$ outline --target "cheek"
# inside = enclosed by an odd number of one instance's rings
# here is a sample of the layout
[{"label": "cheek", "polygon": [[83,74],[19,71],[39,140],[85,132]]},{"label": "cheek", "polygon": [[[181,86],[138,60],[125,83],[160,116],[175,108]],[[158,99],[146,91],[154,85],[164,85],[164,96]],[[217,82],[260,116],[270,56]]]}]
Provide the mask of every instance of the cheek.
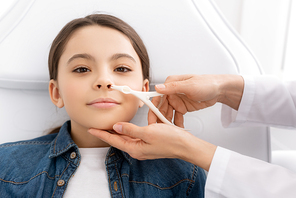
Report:
[{"label": "cheek", "polygon": [[85,87],[84,82],[80,82],[76,80],[77,81],[71,81],[70,79],[66,81],[68,82],[62,82],[60,85],[60,94],[64,102],[65,106],[70,105],[82,99],[82,96],[84,96],[86,91]]},{"label": "cheek", "polygon": [[133,118],[136,114],[138,110],[139,106],[139,99],[138,99],[134,97],[135,98],[131,98],[129,101],[129,105],[127,105],[127,108],[124,114],[126,121],[128,121],[128,122],[133,119]]},{"label": "cheek", "polygon": [[125,98],[126,108],[126,114],[129,115],[129,119],[132,119],[136,113],[138,109],[140,104],[140,100],[136,97],[132,95],[126,95],[127,97]]},{"label": "cheek", "polygon": [[130,76],[127,78],[121,79],[117,79],[113,82],[117,85],[126,85],[130,87],[132,89],[138,91],[142,91],[143,83],[142,73],[137,72],[137,74],[132,75],[134,76]]}]

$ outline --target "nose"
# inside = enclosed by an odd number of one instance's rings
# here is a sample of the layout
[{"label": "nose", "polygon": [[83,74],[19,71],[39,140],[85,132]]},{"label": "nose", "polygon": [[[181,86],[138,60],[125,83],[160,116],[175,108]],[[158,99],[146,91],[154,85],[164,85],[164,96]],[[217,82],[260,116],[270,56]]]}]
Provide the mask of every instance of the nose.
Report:
[{"label": "nose", "polygon": [[111,83],[106,85],[99,84],[96,86],[100,89],[103,88],[101,89],[105,88],[110,89],[111,87]]},{"label": "nose", "polygon": [[93,89],[98,90],[102,90],[108,91],[112,90],[111,87],[111,85],[115,84],[113,82],[114,75],[113,77],[113,70],[110,69],[109,65],[106,64],[106,65],[103,64],[99,66],[97,71],[93,73],[94,75]]},{"label": "nose", "polygon": [[94,89],[99,90],[111,90],[111,85],[114,84],[112,78],[112,73],[111,75],[108,71],[102,70],[101,69],[99,73],[98,71],[98,73],[95,77],[95,81],[93,85]]}]

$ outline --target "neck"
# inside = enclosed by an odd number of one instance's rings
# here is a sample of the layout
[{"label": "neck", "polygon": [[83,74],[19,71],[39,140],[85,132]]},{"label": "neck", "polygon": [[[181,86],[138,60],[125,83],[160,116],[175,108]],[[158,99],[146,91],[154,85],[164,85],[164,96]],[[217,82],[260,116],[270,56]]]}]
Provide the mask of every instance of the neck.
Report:
[{"label": "neck", "polygon": [[71,120],[71,137],[75,143],[79,148],[91,148],[106,147],[110,147],[110,145],[106,143],[94,136],[87,132],[88,129],[81,126]]}]

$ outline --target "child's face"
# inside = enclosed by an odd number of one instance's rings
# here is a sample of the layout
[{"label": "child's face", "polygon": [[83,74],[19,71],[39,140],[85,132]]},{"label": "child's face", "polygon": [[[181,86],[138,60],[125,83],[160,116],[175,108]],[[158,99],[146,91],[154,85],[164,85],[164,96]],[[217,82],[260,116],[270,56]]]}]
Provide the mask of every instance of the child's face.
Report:
[{"label": "child's face", "polygon": [[136,113],[138,108],[143,105],[141,101],[132,95],[126,95],[118,91],[111,89],[109,85],[127,85],[135,90],[142,91],[148,91],[149,87],[148,80],[143,80],[141,64],[140,59],[131,44],[129,39],[125,35],[118,31],[110,28],[98,26],[88,26],[77,30],[71,37],[67,44],[59,62],[58,75],[57,81],[50,81],[50,93],[53,102],[60,108],[64,106],[71,120],[71,126],[80,129],[97,128],[106,130],[111,129],[114,124],[120,121],[130,121]]}]

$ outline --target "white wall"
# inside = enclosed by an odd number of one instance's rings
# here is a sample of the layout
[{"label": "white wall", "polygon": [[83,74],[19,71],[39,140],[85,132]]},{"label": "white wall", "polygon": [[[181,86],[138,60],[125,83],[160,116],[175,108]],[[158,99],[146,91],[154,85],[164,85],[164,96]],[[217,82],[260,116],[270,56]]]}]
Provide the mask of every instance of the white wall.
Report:
[{"label": "white wall", "polygon": [[243,0],[214,0],[214,1],[228,20],[237,31],[240,32],[241,20],[242,14]]},{"label": "white wall", "polygon": [[[259,61],[265,73],[275,75],[285,80],[296,79],[296,1],[290,0],[214,0],[228,20],[238,32],[253,52]],[[291,149],[296,150],[296,146],[295,142],[296,138],[296,130],[290,130],[271,128],[271,146],[272,150],[287,150]]]},{"label": "white wall", "polygon": [[272,74],[281,76],[281,72],[286,44],[286,37],[289,20],[290,0],[281,0],[283,1],[275,0],[214,0],[229,21],[239,33],[257,57],[262,67],[266,74]]},{"label": "white wall", "polygon": [[1,19],[6,13],[10,8],[16,1],[17,0],[1,0],[0,3],[0,21]]}]

